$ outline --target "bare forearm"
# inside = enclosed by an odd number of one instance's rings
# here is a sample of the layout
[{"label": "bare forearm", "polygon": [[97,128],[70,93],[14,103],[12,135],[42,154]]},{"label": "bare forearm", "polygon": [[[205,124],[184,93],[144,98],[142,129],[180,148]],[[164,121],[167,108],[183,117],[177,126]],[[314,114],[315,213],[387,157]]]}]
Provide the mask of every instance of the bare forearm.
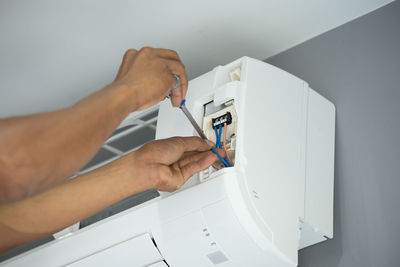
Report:
[{"label": "bare forearm", "polygon": [[[52,189],[21,201],[0,207],[0,234],[4,243],[0,245],[0,252],[20,244],[44,237],[79,221],[132,194],[155,187],[156,181],[144,176],[139,175],[130,168],[126,161],[132,162],[133,155],[129,155],[104,167],[80,177],[69,181]],[[9,236],[13,238],[5,238]]]},{"label": "bare forearm", "polygon": [[101,168],[69,181],[49,190],[21,201],[0,206],[0,252],[30,241],[38,239],[71,225],[132,194],[150,189],[172,192],[180,187],[194,174],[203,169],[207,168],[218,159],[210,150],[211,144],[197,137],[176,137],[163,140],[159,140],[148,143],[141,148]]},{"label": "bare forearm", "polygon": [[[171,93],[171,103],[177,107],[186,94],[188,83],[185,69],[176,52],[168,49],[154,49],[146,46],[139,51],[130,48],[125,54],[114,82],[109,86],[84,99],[74,106],[63,110],[36,115],[0,120],[0,203],[5,203],[17,200],[49,188],[71,175],[86,164],[125,116],[135,110],[142,110],[155,104],[164,99],[167,94]],[[170,92],[177,81],[178,76],[181,82],[179,87]]]},{"label": "bare forearm", "polygon": [[27,196],[32,192],[41,191],[65,179],[84,166],[97,151],[125,116],[135,109],[133,101],[133,90],[129,91],[122,87],[107,87],[97,92],[82,100],[72,107],[58,111],[7,119],[0,121],[0,162],[4,164],[0,171],[0,177],[16,184],[25,184],[20,190],[28,189],[24,192]]}]

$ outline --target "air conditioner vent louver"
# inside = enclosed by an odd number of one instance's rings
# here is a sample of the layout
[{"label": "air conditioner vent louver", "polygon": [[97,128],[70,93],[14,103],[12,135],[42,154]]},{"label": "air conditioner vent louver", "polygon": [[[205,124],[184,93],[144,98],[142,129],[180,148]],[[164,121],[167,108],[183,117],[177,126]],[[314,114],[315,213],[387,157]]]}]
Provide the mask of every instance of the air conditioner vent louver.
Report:
[{"label": "air conditioner vent louver", "polygon": [[155,106],[147,110],[141,112],[133,113],[124,120],[110,138],[105,143],[91,161],[81,170],[74,175],[75,177],[98,168],[125,155],[130,152],[139,148],[144,144],[154,139],[158,114],[158,106]]}]

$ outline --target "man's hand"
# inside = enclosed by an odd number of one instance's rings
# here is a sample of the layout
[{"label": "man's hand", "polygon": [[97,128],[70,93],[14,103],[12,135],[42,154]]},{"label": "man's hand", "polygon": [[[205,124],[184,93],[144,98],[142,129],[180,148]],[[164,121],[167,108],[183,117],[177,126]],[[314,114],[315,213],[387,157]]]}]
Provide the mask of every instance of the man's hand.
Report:
[{"label": "man's hand", "polygon": [[174,75],[176,75],[180,78],[181,86],[172,91],[171,100],[173,106],[179,106],[180,102],[186,95],[188,84],[185,68],[176,52],[168,49],[160,49],[145,47],[140,50],[128,49],[124,56],[119,71],[113,84],[125,86],[130,90],[136,91],[131,102],[136,104],[136,110],[142,110],[156,104],[167,96],[173,87],[176,85],[177,81]]},{"label": "man's hand", "polygon": [[185,69],[176,52],[166,49],[155,49],[147,47],[137,51],[133,49],[127,51],[124,57],[115,81],[104,88],[86,97],[71,107],[57,111],[25,116],[4,119],[0,119],[0,203],[10,203],[46,190],[60,183],[86,165],[125,117],[133,111],[145,109],[163,100],[176,83],[175,75],[180,76],[181,86],[174,91],[171,100],[174,106],[178,106],[181,100],[185,97],[188,85]]},{"label": "man's hand", "polygon": [[[41,238],[58,231],[83,219],[133,194],[145,191],[149,189],[156,189],[162,191],[173,191],[178,189],[194,174],[208,167],[216,161],[217,157],[210,150],[211,144],[197,137],[176,137],[167,139],[154,141],[145,145],[140,149],[129,154],[107,165],[38,194],[20,201],[0,206],[0,253],[21,244]],[[225,156],[221,149],[217,151]]]},{"label": "man's hand", "polygon": [[[140,173],[139,176],[152,181],[155,190],[172,192],[180,188],[191,176],[200,171],[207,168],[219,158],[210,150],[213,143],[201,139],[197,137],[174,137],[167,139],[154,141],[147,144],[137,151],[133,152],[133,169],[136,173]],[[218,150],[221,155],[225,155],[222,150]]]}]

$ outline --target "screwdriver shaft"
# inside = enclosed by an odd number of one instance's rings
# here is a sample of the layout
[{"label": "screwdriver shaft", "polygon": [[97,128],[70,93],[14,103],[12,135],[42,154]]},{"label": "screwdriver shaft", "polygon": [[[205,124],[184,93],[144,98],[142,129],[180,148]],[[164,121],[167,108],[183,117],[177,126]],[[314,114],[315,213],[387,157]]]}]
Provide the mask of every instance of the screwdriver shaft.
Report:
[{"label": "screwdriver shaft", "polygon": [[181,106],[180,104],[180,108],[189,120],[201,138],[207,140],[207,138],[202,130],[186,107],[185,103],[184,102]]}]

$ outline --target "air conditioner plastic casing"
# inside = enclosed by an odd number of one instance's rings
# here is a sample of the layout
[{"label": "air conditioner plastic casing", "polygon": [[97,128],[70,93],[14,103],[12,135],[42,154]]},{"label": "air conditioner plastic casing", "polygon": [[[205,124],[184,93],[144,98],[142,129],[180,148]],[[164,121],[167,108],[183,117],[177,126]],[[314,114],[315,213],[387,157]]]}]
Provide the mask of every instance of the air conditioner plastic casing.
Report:
[{"label": "air conditioner plastic casing", "polygon": [[[195,175],[179,190],[173,193],[163,193],[157,198],[80,230],[67,237],[52,242],[5,262],[5,266],[56,266],[60,265],[75,266],[140,266],[201,267],[224,266],[228,267],[259,266],[289,267],[297,265],[298,250],[333,237],[333,197],[335,110],[334,105],[311,89],[306,82],[282,70],[258,60],[244,57],[224,66],[220,66],[190,82],[186,105],[200,125],[204,116],[204,105],[212,101],[218,105],[233,100],[237,116],[237,122],[234,167],[225,168]],[[182,112],[165,101],[160,106],[156,135],[158,139],[176,136],[196,136],[193,128]]]}]

